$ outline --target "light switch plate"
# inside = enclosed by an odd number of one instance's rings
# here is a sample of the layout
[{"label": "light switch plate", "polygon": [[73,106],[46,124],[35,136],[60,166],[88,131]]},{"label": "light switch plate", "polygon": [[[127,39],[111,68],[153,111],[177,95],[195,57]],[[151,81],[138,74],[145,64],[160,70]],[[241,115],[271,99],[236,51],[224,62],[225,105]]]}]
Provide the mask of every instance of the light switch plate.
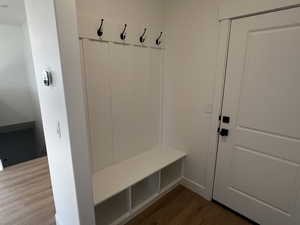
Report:
[{"label": "light switch plate", "polygon": [[211,114],[213,111],[213,105],[211,104],[206,104],[205,107],[204,112],[207,114]]}]

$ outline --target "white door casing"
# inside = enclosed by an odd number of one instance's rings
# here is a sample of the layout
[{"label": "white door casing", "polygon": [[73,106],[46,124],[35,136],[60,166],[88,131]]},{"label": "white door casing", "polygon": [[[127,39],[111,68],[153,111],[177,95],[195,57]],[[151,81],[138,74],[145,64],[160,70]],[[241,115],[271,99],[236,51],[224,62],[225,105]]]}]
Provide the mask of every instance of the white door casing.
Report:
[{"label": "white door casing", "polygon": [[298,117],[300,113],[300,91],[299,87],[300,81],[300,8],[286,10],[242,19],[233,20],[231,28],[223,107],[223,115],[230,116],[231,120],[229,124],[222,123],[222,128],[229,128],[229,136],[220,138],[218,154],[214,195],[214,199],[224,204],[255,221],[261,224],[270,225],[280,225],[299,224],[300,200],[300,121]]}]

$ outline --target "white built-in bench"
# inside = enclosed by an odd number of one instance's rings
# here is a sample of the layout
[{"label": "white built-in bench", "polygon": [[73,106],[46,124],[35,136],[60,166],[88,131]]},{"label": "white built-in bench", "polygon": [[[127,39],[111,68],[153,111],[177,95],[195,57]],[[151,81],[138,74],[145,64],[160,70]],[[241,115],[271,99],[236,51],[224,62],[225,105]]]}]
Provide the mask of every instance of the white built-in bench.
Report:
[{"label": "white built-in bench", "polygon": [[170,188],[179,183],[182,177],[183,159],[186,155],[186,153],[169,148],[165,150],[158,149],[146,152],[130,159],[106,168],[98,172],[93,175],[94,202],[96,206],[96,211],[97,223],[104,225],[114,225],[131,218],[135,215],[148,204],[155,199],[161,194],[166,192]]}]

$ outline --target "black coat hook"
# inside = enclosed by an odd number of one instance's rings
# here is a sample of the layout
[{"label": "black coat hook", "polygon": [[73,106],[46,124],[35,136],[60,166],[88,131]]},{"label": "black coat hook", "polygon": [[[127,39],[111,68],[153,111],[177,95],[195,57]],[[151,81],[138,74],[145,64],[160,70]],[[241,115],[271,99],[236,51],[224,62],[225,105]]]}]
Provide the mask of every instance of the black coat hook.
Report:
[{"label": "black coat hook", "polygon": [[103,33],[103,25],[104,19],[101,19],[101,24],[98,30],[97,31],[97,35],[100,37],[102,37]]},{"label": "black coat hook", "polygon": [[160,35],[156,40],[156,45],[159,46],[160,46],[162,42],[161,42],[160,38],[161,39],[163,32],[161,32]]},{"label": "black coat hook", "polygon": [[140,43],[144,43],[146,39],[145,37],[147,29],[146,27],[144,30],[144,31],[139,40],[140,40]]},{"label": "black coat hook", "polygon": [[121,40],[125,40],[126,38],[127,33],[126,35],[127,24],[124,24],[124,28],[121,34],[120,35]]}]

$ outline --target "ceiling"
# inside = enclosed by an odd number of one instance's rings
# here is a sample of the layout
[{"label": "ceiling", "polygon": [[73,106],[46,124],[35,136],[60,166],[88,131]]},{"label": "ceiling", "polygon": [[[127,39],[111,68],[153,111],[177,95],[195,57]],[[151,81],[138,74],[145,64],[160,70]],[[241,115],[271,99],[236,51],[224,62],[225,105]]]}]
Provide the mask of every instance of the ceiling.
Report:
[{"label": "ceiling", "polygon": [[24,4],[24,0],[0,0],[0,24],[5,24],[18,25],[22,24],[26,21],[26,17]]}]

